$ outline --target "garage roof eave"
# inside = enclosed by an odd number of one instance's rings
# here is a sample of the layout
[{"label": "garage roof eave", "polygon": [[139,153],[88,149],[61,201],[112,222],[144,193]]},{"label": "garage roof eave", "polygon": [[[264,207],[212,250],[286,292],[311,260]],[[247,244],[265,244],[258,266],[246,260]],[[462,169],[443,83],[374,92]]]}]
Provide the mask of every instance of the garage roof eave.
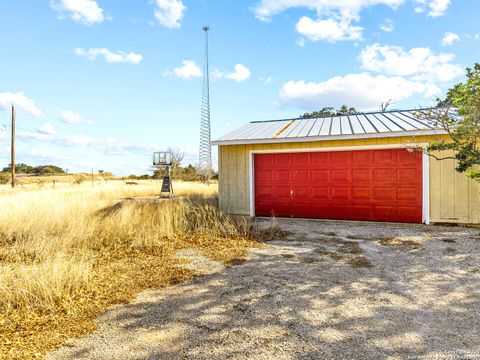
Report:
[{"label": "garage roof eave", "polygon": [[226,140],[216,140],[212,141],[212,145],[222,146],[225,145],[240,145],[255,144],[278,143],[307,142],[322,141],[343,140],[358,139],[381,138],[399,137],[412,136],[412,137],[419,136],[444,135],[448,133],[444,129],[436,129],[405,131],[393,131],[381,133],[359,134],[332,135],[320,136],[293,137],[277,138],[238,139]]}]

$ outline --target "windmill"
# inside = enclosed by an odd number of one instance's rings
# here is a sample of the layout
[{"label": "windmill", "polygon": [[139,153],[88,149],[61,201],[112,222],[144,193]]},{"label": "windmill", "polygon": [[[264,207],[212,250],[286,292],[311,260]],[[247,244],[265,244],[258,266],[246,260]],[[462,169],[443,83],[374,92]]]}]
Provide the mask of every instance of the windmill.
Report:
[{"label": "windmill", "polygon": [[202,28],[205,33],[205,54],[202,91],[201,114],[200,137],[199,160],[199,169],[203,182],[209,183],[212,169],[211,138],[210,112],[209,83],[209,67],[208,44],[208,38],[209,26],[205,26]]}]

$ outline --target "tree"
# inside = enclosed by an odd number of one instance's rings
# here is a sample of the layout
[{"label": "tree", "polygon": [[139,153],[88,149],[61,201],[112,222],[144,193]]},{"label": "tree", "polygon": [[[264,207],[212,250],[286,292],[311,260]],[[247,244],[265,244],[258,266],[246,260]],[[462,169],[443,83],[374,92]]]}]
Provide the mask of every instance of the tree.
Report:
[{"label": "tree", "polygon": [[351,115],[357,113],[357,110],[353,107],[348,107],[347,105],[343,105],[339,108],[341,109],[336,110],[332,107],[325,107],[318,111],[314,111],[311,113],[305,113],[300,117],[305,119],[310,118],[326,117],[342,115]]},{"label": "tree", "polygon": [[394,100],[390,99],[387,101],[383,102],[380,104],[380,108],[381,112],[385,112],[389,106],[394,102],[392,101]]},{"label": "tree", "polygon": [[[16,173],[27,174],[31,174],[35,172],[35,168],[26,164],[20,163],[16,164],[15,165],[15,169]],[[11,173],[11,164],[7,165],[9,166],[3,168],[2,171],[3,172]]]},{"label": "tree", "polygon": [[33,174],[42,175],[51,174],[49,175],[56,174],[63,174],[65,173],[63,169],[57,166],[53,165],[42,165],[34,168],[33,173]]},{"label": "tree", "polygon": [[184,153],[177,148],[173,148],[169,147],[167,150],[171,155],[171,166],[172,170],[174,170],[180,166],[184,158]]},{"label": "tree", "polygon": [[[65,173],[63,169],[57,166],[53,165],[42,165],[34,167],[23,163],[15,164],[15,169],[17,173],[22,174],[34,175],[57,174],[63,174]],[[11,163],[7,167],[3,168],[2,172],[11,172]]]},{"label": "tree", "polygon": [[357,110],[353,107],[349,107],[346,105],[342,105],[340,109],[338,109],[336,115],[349,115],[357,113]]},{"label": "tree", "polygon": [[[448,140],[442,140],[434,142],[427,147],[426,152],[438,160],[453,159],[457,160],[457,165],[456,170],[461,173],[467,173],[468,176],[480,182],[480,172],[474,167],[480,164],[480,64],[476,63],[473,68],[467,68],[466,73],[466,82],[458,84],[449,89],[444,100],[438,100],[438,106],[428,114],[430,121],[439,125],[448,133]],[[441,151],[444,150],[453,150],[455,155],[443,157],[436,155],[436,151]]]},{"label": "tree", "polygon": [[[177,148],[173,148],[169,147],[166,151],[170,153],[171,158],[171,162],[170,169],[172,178],[173,176],[174,178],[177,171],[178,171],[180,167],[184,157],[184,153],[179,149]],[[157,166],[153,167],[153,173],[152,178],[162,178],[165,174],[167,169],[166,166]]]}]

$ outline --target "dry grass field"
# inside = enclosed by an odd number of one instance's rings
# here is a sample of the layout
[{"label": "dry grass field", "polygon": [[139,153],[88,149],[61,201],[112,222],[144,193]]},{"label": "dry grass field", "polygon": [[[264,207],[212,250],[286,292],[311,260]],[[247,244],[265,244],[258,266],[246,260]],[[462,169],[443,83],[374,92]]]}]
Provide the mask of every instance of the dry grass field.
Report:
[{"label": "dry grass field", "polygon": [[41,358],[49,351],[59,346],[69,338],[83,335],[95,329],[94,318],[110,305],[130,301],[136,293],[148,287],[163,286],[183,281],[194,275],[182,266],[182,261],[175,256],[176,251],[187,248],[200,249],[207,257],[227,263],[244,256],[246,249],[257,245],[247,223],[237,222],[217,210],[217,184],[208,186],[196,183],[174,183],[176,193],[184,196],[177,199],[161,202],[142,201],[118,202],[122,198],[158,195],[160,186],[158,182],[140,182],[136,185],[127,185],[121,181],[75,184],[56,184],[55,188],[45,185],[31,184],[12,191],[7,185],[0,188],[0,353],[2,358],[20,359]]}]

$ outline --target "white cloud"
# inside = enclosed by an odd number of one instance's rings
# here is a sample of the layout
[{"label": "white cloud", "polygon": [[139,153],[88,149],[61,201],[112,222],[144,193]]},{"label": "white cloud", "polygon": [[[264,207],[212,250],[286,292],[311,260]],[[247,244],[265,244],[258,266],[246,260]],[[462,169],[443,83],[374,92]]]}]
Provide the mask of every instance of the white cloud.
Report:
[{"label": "white cloud", "polygon": [[183,79],[189,79],[199,77],[203,76],[202,75],[202,71],[200,67],[192,60],[186,60],[182,61],[182,66],[175,68],[171,71],[167,71],[164,75],[172,75],[172,74],[177,77]]},{"label": "white cloud", "polygon": [[36,140],[49,142],[57,145],[64,146],[75,146],[73,145],[84,146],[91,145],[95,143],[95,139],[86,135],[81,134],[69,135],[60,135],[56,133],[56,131],[52,133],[48,133],[39,128],[36,132],[26,131],[22,131],[18,133],[18,137],[23,140]]},{"label": "white cloud", "polygon": [[122,63],[139,64],[143,59],[143,55],[132,52],[127,53],[122,51],[114,52],[111,51],[106,48],[95,48],[85,49],[80,47],[75,49],[74,53],[78,56],[83,57],[91,61],[96,60],[99,56],[103,57],[107,63]]},{"label": "white cloud", "polygon": [[210,76],[214,79],[220,79],[224,77],[225,75],[225,73],[219,69],[217,68],[213,68],[211,72],[210,71]]},{"label": "white cloud", "polygon": [[10,111],[11,105],[15,105],[17,111],[18,110],[23,111],[35,117],[39,117],[42,116],[42,111],[38,108],[33,100],[29,98],[22,92],[18,92],[14,93],[10,92],[4,92],[0,94],[0,110]]},{"label": "white cloud", "polygon": [[271,76],[269,76],[265,78],[260,78],[260,80],[263,84],[267,85],[271,83],[273,79],[273,77]]},{"label": "white cloud", "polygon": [[285,104],[304,109],[313,108],[326,104],[336,107],[346,103],[361,109],[370,109],[377,108],[380,103],[391,99],[396,102],[404,100],[413,96],[424,99],[429,99],[440,94],[440,86],[447,82],[451,81],[463,74],[463,67],[453,63],[454,55],[442,53],[436,55],[430,48],[413,48],[407,51],[398,46],[393,46],[374,44],[363,49],[358,59],[363,69],[369,72],[334,77],[322,82],[290,81],[284,84],[279,94],[280,100]]},{"label": "white cloud", "polygon": [[373,44],[363,49],[359,57],[361,63],[361,67],[366,70],[397,76],[410,76],[414,80],[418,81],[422,80],[434,83],[450,81],[460,76],[464,73],[463,69],[460,65],[452,63],[455,55],[442,53],[437,55],[429,48],[415,48],[405,51],[402,47],[376,44]]},{"label": "white cloud", "polygon": [[186,10],[186,7],[181,0],[155,0],[156,7],[154,15],[161,24],[166,27],[171,28],[181,28],[181,21],[184,15],[184,11]]},{"label": "white cloud", "polygon": [[351,23],[351,19],[337,19],[333,18],[323,19],[318,19],[314,20],[307,16],[303,16],[296,25],[297,32],[306,38],[312,41],[326,41],[330,43],[334,43],[337,41],[356,41],[362,39],[362,32],[363,28],[359,26],[353,26]]},{"label": "white cloud", "polygon": [[237,81],[238,82],[242,82],[248,79],[251,75],[251,71],[245,66],[241,64],[236,64],[233,72],[225,72],[215,67],[211,73],[211,74],[214,79],[218,79],[225,78],[231,80]]},{"label": "white cloud", "polygon": [[443,37],[441,41],[442,46],[449,46],[456,42],[460,41],[460,38],[458,34],[451,32],[446,32]]},{"label": "white cloud", "polygon": [[242,82],[248,79],[251,75],[251,71],[245,66],[241,64],[236,64],[234,68],[234,72],[229,73],[225,75],[225,78],[239,82]]},{"label": "white cloud", "polygon": [[378,5],[386,5],[395,8],[404,3],[406,0],[261,0],[253,9],[255,16],[262,21],[270,21],[273,16],[283,12],[291,8],[306,8],[316,12],[316,20],[310,17],[304,16],[300,18],[296,26],[297,31],[308,39],[314,41],[327,41],[331,43],[344,40],[357,41],[362,38],[362,27],[352,24],[360,21],[360,13],[363,8]]},{"label": "white cloud", "polygon": [[296,44],[301,47],[304,47],[305,45],[305,40],[304,38],[300,38],[296,40]]},{"label": "white cloud", "polygon": [[429,97],[438,94],[439,88],[433,85],[428,85],[421,82],[411,81],[400,76],[390,77],[383,75],[379,75],[373,76],[367,73],[361,73],[359,74],[349,74],[345,76],[337,76],[320,83],[300,81],[290,81],[284,84],[279,94],[281,101],[285,104],[300,108],[314,108],[323,104],[327,104],[336,107],[346,103],[361,109],[368,109],[377,108],[381,102],[391,99],[398,101],[408,98],[413,95],[420,95]]},{"label": "white cloud", "polygon": [[75,145],[79,145],[84,146],[93,144],[96,140],[86,135],[80,134],[77,135],[66,135],[60,136],[54,141],[57,143],[61,145],[67,145],[65,146]]},{"label": "white cloud", "polygon": [[394,29],[394,22],[392,19],[386,18],[380,23],[379,27],[382,31],[387,32],[392,32]]},{"label": "white cloud", "polygon": [[[262,21],[269,22],[276,15],[293,8],[305,8],[316,13],[316,17],[302,16],[296,24],[296,30],[307,39],[314,41],[326,41],[332,43],[339,41],[357,41],[362,39],[362,34],[363,28],[357,24],[361,20],[360,13],[365,8],[380,5],[388,6],[394,9],[407,2],[407,0],[259,0],[252,10],[256,18]],[[428,10],[428,15],[434,17],[444,15],[450,4],[451,0],[414,0],[418,5],[414,11],[420,13]],[[389,32],[393,30],[393,22],[387,18],[380,28],[384,31]]]},{"label": "white cloud", "polygon": [[291,8],[299,8],[301,7],[316,10],[319,15],[325,15],[337,11],[345,16],[351,16],[355,17],[360,11],[364,7],[372,6],[382,4],[395,8],[404,3],[406,0],[261,0],[258,5],[253,8],[254,13],[257,18],[263,21],[268,21],[275,15],[283,12]]},{"label": "white cloud", "polygon": [[434,17],[443,16],[447,10],[451,2],[451,0],[416,0],[416,2],[421,5],[415,8],[415,12],[419,13],[423,13],[425,11],[425,7],[429,8],[429,13],[428,11],[429,16]]},{"label": "white cloud", "polygon": [[58,118],[62,121],[68,124],[76,125],[77,124],[91,124],[95,123],[91,120],[84,119],[82,116],[74,112],[67,110],[60,112]]},{"label": "white cloud", "polygon": [[59,12],[59,17],[62,18],[64,17],[64,12],[69,13],[71,19],[75,21],[86,25],[90,25],[103,22],[105,19],[102,8],[98,4],[95,0],[61,0],[59,1],[51,0],[51,7],[55,10]]},{"label": "white cloud", "polygon": [[53,125],[49,123],[46,123],[37,128],[37,132],[41,134],[51,135],[55,135],[56,133],[56,129]]},{"label": "white cloud", "polygon": [[65,147],[79,146],[80,147],[89,147],[98,150],[107,155],[124,155],[122,156],[133,154],[150,154],[154,151],[159,149],[158,145],[138,143],[133,143],[109,137],[105,138],[94,138],[87,135],[81,134],[65,135],[57,133],[54,127],[50,124],[45,124],[39,127],[36,132],[28,131],[20,131],[18,134],[18,138],[26,142],[33,141],[31,140],[49,143]]}]

